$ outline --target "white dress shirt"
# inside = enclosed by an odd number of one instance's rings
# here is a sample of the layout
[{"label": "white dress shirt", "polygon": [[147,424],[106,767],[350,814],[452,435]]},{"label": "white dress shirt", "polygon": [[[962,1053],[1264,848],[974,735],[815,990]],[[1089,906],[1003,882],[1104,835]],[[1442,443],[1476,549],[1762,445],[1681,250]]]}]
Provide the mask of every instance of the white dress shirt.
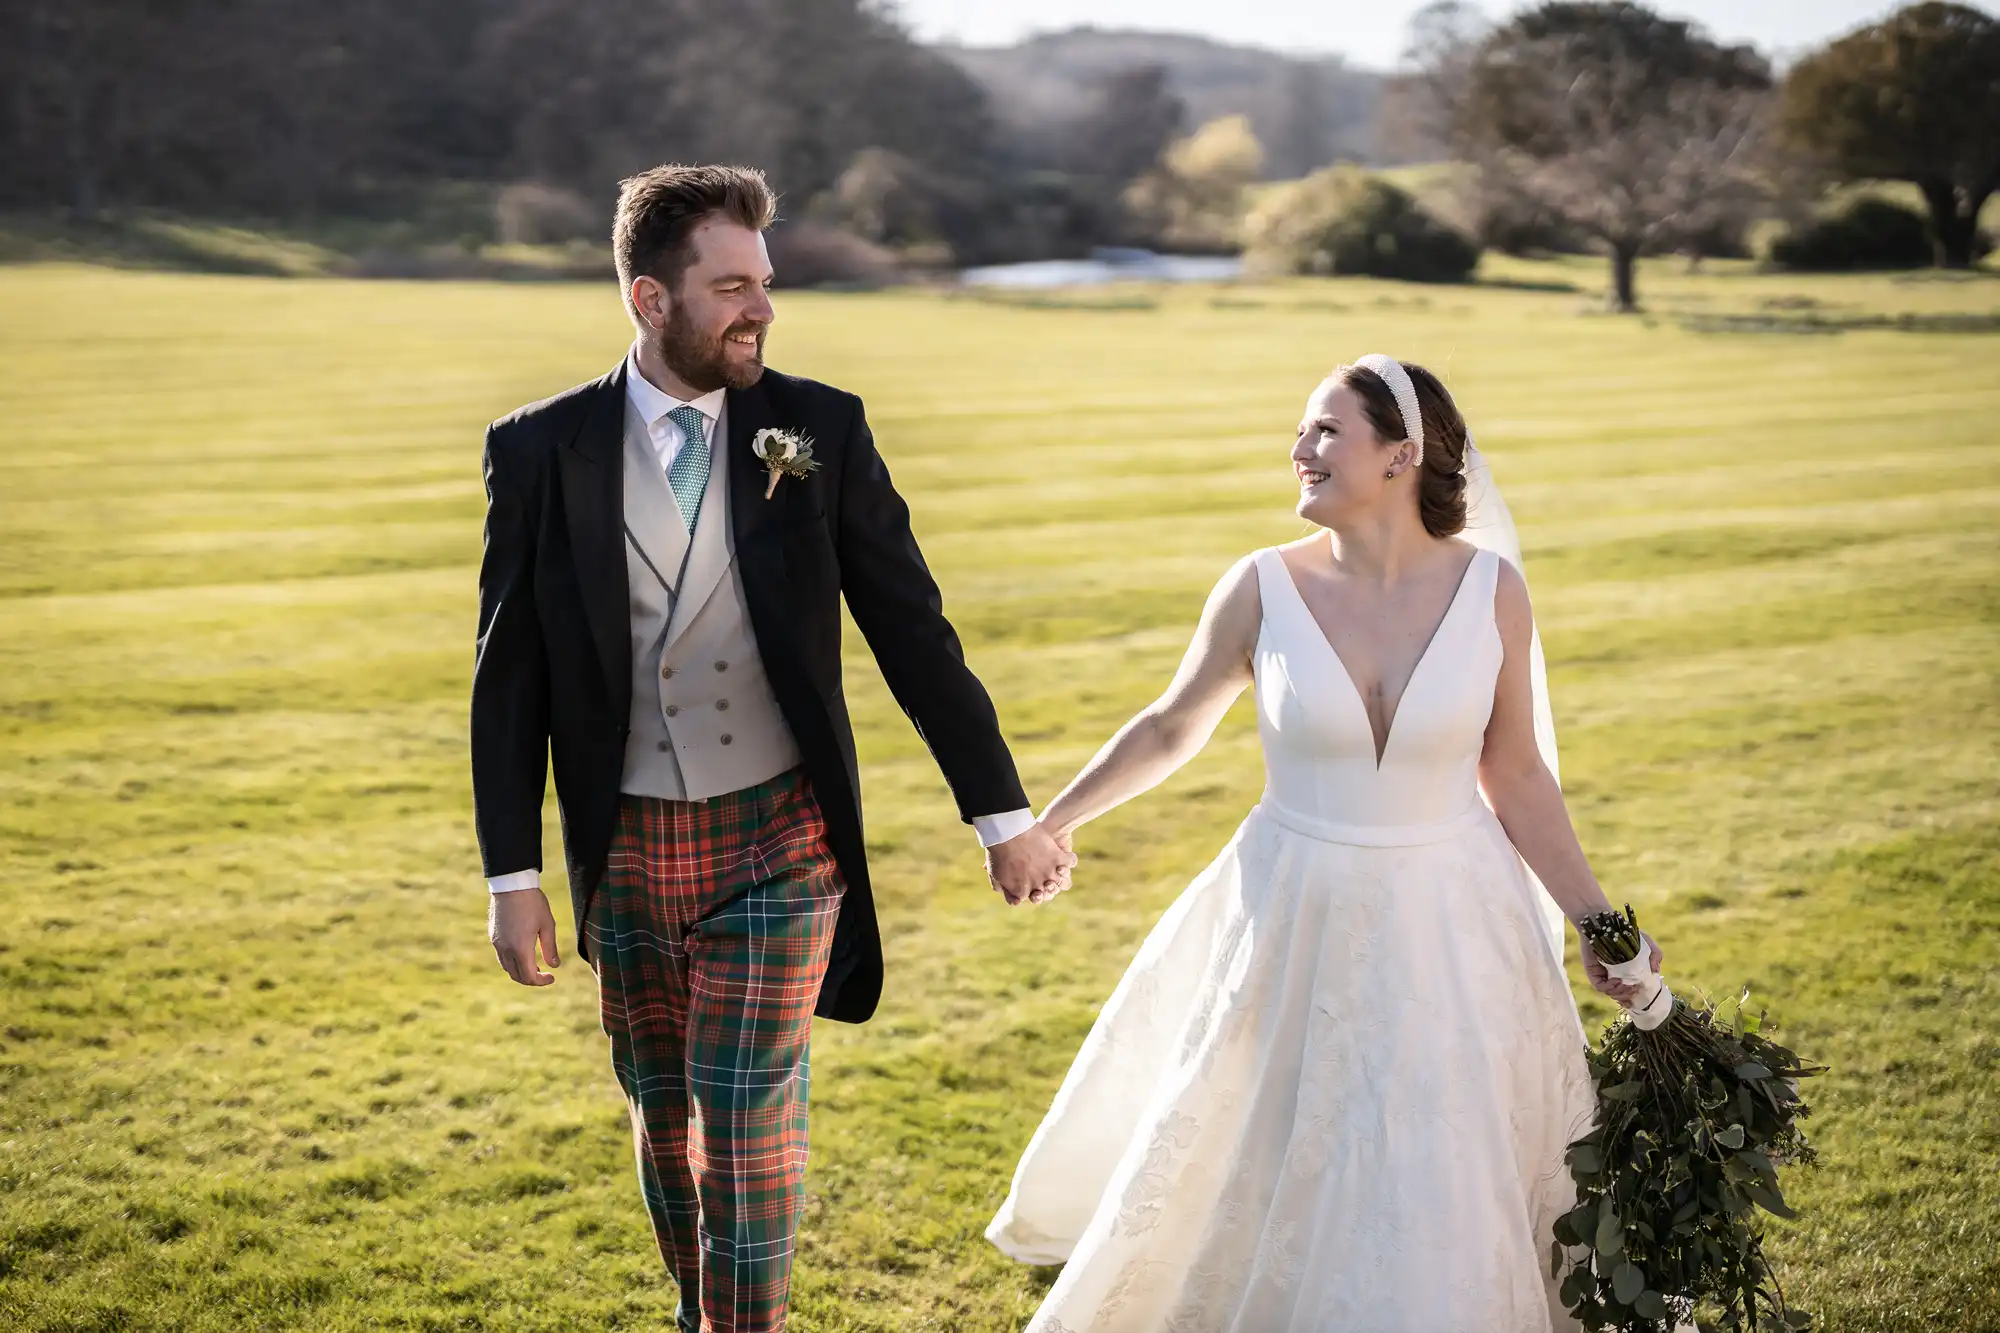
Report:
[{"label": "white dress shirt", "polygon": [[683,436],[668,414],[683,406],[693,406],[703,415],[705,443],[712,443],[723,412],[727,389],[718,389],[685,402],[663,391],[646,379],[639,369],[635,350],[628,353],[626,368],[627,398],[644,424],[663,471],[668,471],[684,442]]},{"label": "white dress shirt", "polygon": [[[692,406],[702,414],[707,441],[712,445],[723,411],[726,389],[719,389],[684,402],[654,385],[640,371],[634,346],[626,361],[627,399],[644,423],[663,472],[668,470],[685,439],[668,414],[681,406]],[[1013,811],[974,817],[972,823],[982,847],[989,848],[1016,837],[1032,828],[1036,820],[1028,807]],[[540,887],[540,870],[527,869],[488,878],[489,891],[495,894]]]}]

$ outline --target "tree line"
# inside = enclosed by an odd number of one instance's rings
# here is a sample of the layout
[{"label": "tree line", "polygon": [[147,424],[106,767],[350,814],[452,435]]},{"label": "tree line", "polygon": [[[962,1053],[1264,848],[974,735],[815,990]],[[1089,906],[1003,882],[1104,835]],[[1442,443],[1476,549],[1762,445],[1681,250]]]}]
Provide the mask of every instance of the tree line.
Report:
[{"label": "tree line", "polygon": [[[601,239],[615,181],[663,160],[732,160],[763,166],[786,198],[786,216],[883,256],[948,265],[1072,254],[1114,242],[1223,250],[1261,236],[1306,271],[1341,271],[1342,256],[1381,255],[1384,225],[1399,264],[1476,262],[1390,189],[1345,175],[1252,204],[1271,156],[1244,116],[1194,126],[1162,63],[1106,69],[1088,99],[1040,114],[975,79],[964,62],[917,44],[878,0],[14,0],[0,9],[0,133],[12,169],[0,174],[0,207],[65,210],[74,219],[131,206],[268,217],[407,216],[446,183],[490,186],[506,240]],[[1458,164],[1471,182],[1470,239],[1507,248],[1597,248],[1609,257],[1614,303],[1632,308],[1637,258],[1653,252],[1728,253],[1753,217],[1812,204],[1839,180],[1909,181],[1928,213],[1924,242],[1944,267],[1975,262],[1981,207],[2000,186],[2000,21],[1965,5],[1922,0],[1778,69],[1764,56],[1628,0],[1550,0],[1494,24],[1460,0],[1439,0],[1417,17],[1407,69],[1384,91],[1378,128]],[[1324,96],[1324,79],[1302,76],[1299,98]]]},{"label": "tree line", "polygon": [[1026,251],[1056,252],[1117,237],[1121,185],[1157,159],[1185,117],[1157,67],[1122,71],[1054,132],[1014,133],[994,116],[986,93],[966,70],[912,40],[883,6],[865,0],[111,0],[16,0],[0,9],[0,130],[13,169],[0,174],[0,206],[65,209],[83,219],[109,208],[152,207],[294,219],[395,211],[436,181],[525,182],[587,204],[600,221],[619,177],[664,160],[730,160],[764,167],[797,216],[814,200],[836,213],[869,206],[893,177],[895,241],[933,232],[963,263]]}]

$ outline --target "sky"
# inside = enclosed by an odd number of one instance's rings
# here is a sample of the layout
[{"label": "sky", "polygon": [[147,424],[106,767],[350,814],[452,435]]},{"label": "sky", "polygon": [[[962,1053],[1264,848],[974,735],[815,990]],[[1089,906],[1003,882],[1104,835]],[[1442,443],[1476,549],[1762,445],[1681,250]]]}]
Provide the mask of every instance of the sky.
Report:
[{"label": "sky", "polygon": [[[1357,65],[1379,69],[1394,68],[1406,43],[1409,17],[1422,7],[1423,0],[1095,0],[895,0],[904,19],[925,41],[954,41],[976,45],[1006,45],[1032,34],[1082,25],[1193,33],[1227,42],[1304,53],[1340,53]],[[1722,40],[1752,43],[1770,55],[1784,58],[1894,11],[1900,4],[1873,0],[1660,0],[1652,6],[1663,14],[1697,21]],[[1527,6],[1509,0],[1487,0],[1480,7],[1495,18]],[[1973,0],[1977,8],[2000,15],[2000,0]]]}]

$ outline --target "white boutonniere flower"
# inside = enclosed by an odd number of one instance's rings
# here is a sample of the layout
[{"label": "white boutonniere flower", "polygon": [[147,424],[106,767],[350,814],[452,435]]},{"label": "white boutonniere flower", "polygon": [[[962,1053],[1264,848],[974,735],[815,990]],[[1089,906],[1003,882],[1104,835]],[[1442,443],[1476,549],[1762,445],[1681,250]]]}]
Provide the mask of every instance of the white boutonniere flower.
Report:
[{"label": "white boutonniere flower", "polygon": [[819,466],[813,455],[813,441],[810,437],[788,429],[768,428],[757,432],[752,441],[752,452],[767,468],[768,480],[765,499],[771,498],[780,480],[786,477],[803,478]]}]

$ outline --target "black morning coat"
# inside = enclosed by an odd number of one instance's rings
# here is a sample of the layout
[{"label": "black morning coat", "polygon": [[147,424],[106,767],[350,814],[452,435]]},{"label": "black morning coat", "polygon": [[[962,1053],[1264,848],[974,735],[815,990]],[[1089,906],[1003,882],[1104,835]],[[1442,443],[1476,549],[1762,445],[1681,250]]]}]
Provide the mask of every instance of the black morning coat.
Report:
[{"label": "black morning coat", "polygon": [[[841,678],[842,595],[889,687],[938,762],[964,818],[1019,809],[1028,804],[988,694],[968,666],[856,395],[768,370],[753,387],[727,393],[727,436],[716,463],[729,467],[729,515],[748,618],[779,706],[797,742],[846,885],[830,962],[815,1011],[822,1017],[860,1023],[873,1015],[882,990],[882,954],[865,855],[855,747]],[[604,377],[517,411],[488,427],[483,462],[488,501],[471,714],[472,771],[478,840],[487,876],[540,866],[544,777],[552,757],[580,953],[583,921],[604,871],[618,811],[632,679],[622,495],[625,362]],[[750,447],[757,431],[785,427],[811,438],[818,471],[784,480],[767,500],[767,472]]]}]

